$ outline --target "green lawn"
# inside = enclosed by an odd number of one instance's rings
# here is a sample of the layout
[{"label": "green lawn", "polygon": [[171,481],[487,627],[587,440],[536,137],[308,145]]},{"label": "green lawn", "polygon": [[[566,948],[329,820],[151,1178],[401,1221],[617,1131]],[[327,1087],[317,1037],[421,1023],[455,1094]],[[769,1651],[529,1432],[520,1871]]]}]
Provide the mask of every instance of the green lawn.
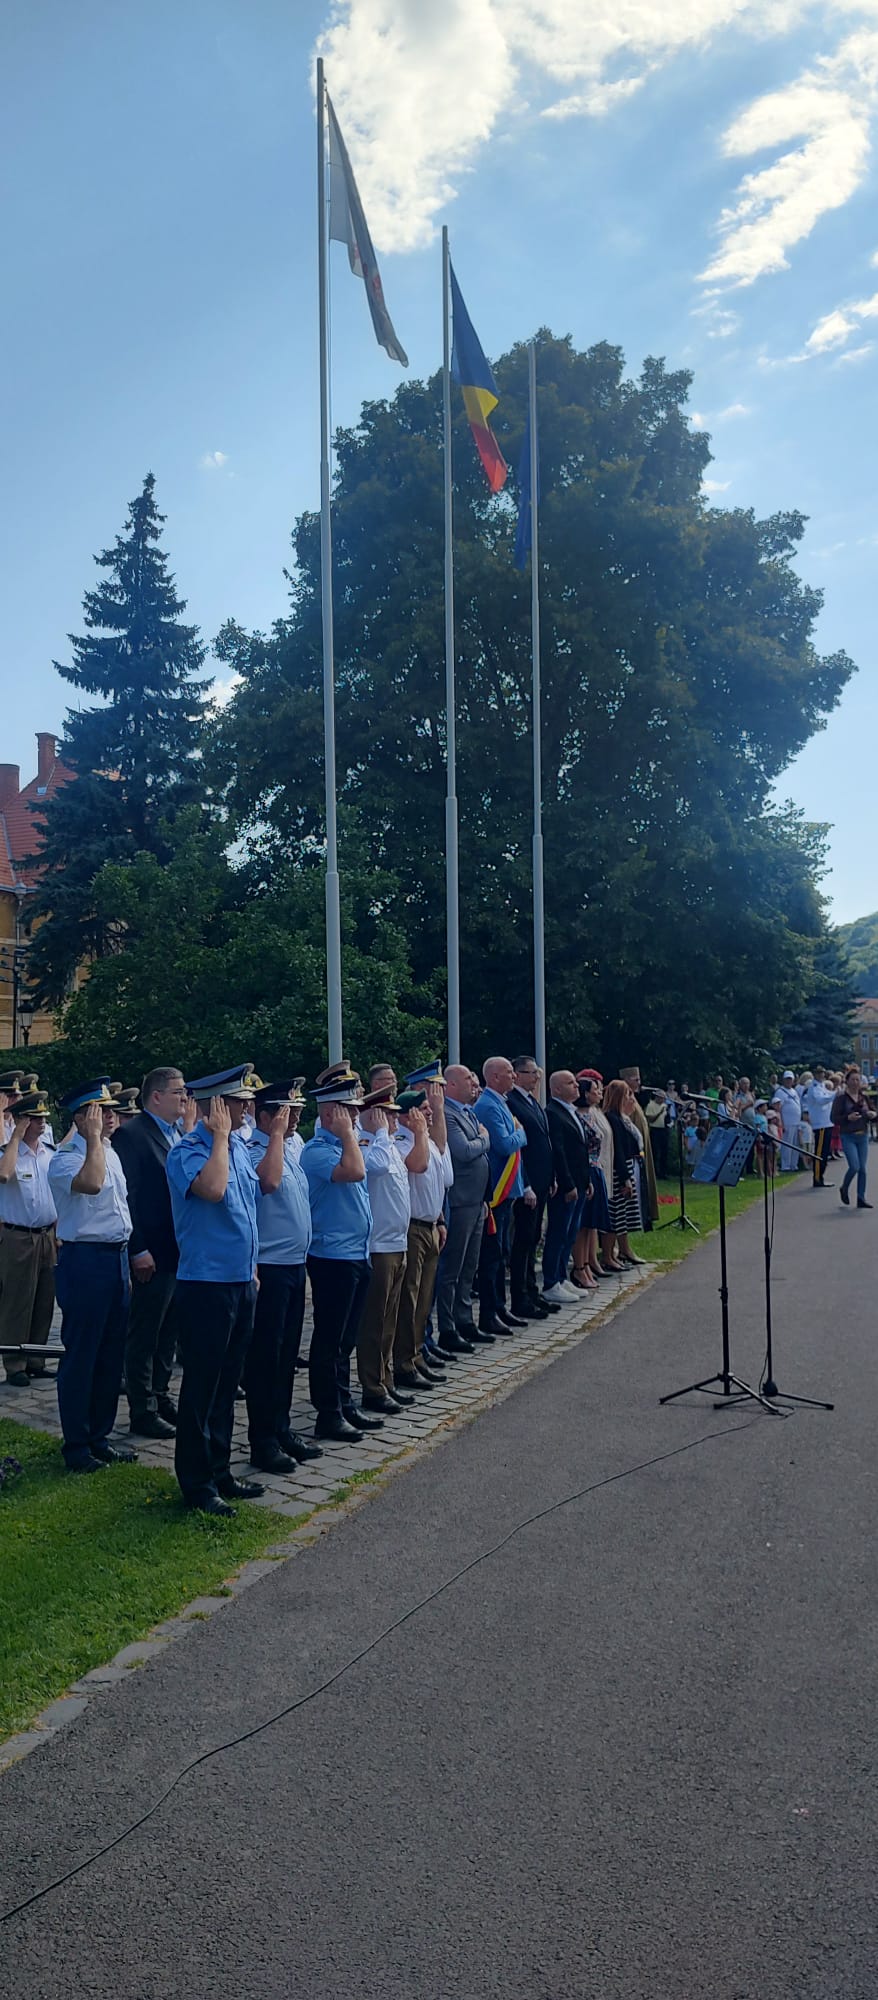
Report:
[{"label": "green lawn", "polygon": [[[700,1240],[693,1230],[654,1227],[651,1232],[633,1233],[630,1240],[634,1251],[651,1263],[665,1264],[678,1261],[692,1250]],[[687,1180],[685,1187],[685,1212],[697,1225],[702,1237],[718,1228],[719,1210],[718,1189],[714,1186],[697,1184]],[[730,1219],[762,1199],[762,1180],[756,1176],[743,1178],[735,1188],[726,1190],[726,1215]],[[659,1225],[679,1216],[679,1190],[677,1179],[659,1182],[660,1209]],[[778,1192],[784,1183],[778,1182]],[[674,1197],[671,1202],[662,1197]]]},{"label": "green lawn", "polygon": [[57,1441],[17,1423],[0,1418],[0,1460],[9,1455],[20,1461],[23,1471],[0,1488],[0,1738],[21,1727],[84,1672],[104,1662],[199,1594],[213,1592],[242,1565],[291,1532],[296,1521],[267,1509],[241,1506],[233,1519],[218,1521],[183,1511],[174,1479],[163,1472],[138,1466],[112,1466],[90,1477],[72,1477],[60,1468]]}]

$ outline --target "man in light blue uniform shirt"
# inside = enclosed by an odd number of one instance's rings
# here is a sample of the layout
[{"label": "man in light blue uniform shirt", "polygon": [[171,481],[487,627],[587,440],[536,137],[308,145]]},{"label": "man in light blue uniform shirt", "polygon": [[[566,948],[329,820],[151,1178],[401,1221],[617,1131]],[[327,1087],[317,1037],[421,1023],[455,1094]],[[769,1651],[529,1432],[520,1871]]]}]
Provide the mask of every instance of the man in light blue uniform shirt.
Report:
[{"label": "man in light blue uniform shirt", "polygon": [[369,1093],[360,1112],[360,1145],[365,1160],[372,1221],[369,1249],[371,1272],[357,1339],[357,1364],[364,1410],[384,1415],[396,1415],[411,1397],[397,1394],[393,1379],[393,1351],[406,1266],[406,1257],[411,1211],[409,1175],[404,1159],[394,1142],[399,1108],[391,1085]]},{"label": "man in light blue uniform shirt", "polygon": [[309,1356],[309,1392],[316,1411],[315,1438],[354,1443],[362,1431],[382,1427],[381,1417],[365,1415],[354,1403],[350,1383],[350,1359],[356,1343],[370,1276],[368,1248],[372,1221],[365,1166],[354,1123],[362,1097],[359,1080],[344,1061],[322,1072],[313,1092],[320,1110],[313,1138],[303,1147],[302,1167],[308,1181],[312,1222],[312,1241],[307,1264],[312,1293],[313,1325]]},{"label": "man in light blue uniform shirt", "polygon": [[180,1254],[176,1293],[183,1374],[178,1404],[174,1465],[186,1506],[218,1516],[230,1514],[229,1500],[258,1498],[264,1490],[260,1483],[236,1480],[229,1469],[236,1391],[252,1331],[257,1289],[257,1207],[262,1194],[281,1186],[286,1113],[273,1114],[269,1145],[257,1166],[241,1129],[260,1082],[247,1064],[188,1083],[188,1089],[201,1111],[193,1130],[168,1152],[165,1163]]},{"label": "man in light blue uniform shirt", "polygon": [[308,1184],[299,1162],[302,1142],[288,1129],[305,1104],[296,1080],[266,1085],[257,1092],[254,1103],[255,1128],[248,1147],[258,1169],[272,1143],[272,1119],[285,1108],[289,1126],[284,1138],[281,1185],[272,1193],[264,1193],[257,1212],[259,1289],[256,1303],[253,1334],[247,1353],[244,1375],[252,1463],[267,1472],[282,1473],[294,1470],[295,1464],[322,1456],[322,1449],[291,1428],[291,1404],[304,1318],[306,1279],[305,1259],[312,1239]]},{"label": "man in light blue uniform shirt", "polygon": [[57,1212],[57,1232],[60,1245],[55,1281],[57,1298],[62,1312],[61,1338],[63,1349],[58,1371],[57,1391],[65,1460],[70,1471],[92,1473],[114,1460],[133,1461],[137,1454],[126,1446],[111,1447],[108,1440],[115,1423],[122,1376],[129,1296],[128,1245],[131,1223],[123,1168],[109,1141],[118,1121],[105,1077],[70,1090],[60,1102],[77,1129],[54,1152],[47,1175]]}]

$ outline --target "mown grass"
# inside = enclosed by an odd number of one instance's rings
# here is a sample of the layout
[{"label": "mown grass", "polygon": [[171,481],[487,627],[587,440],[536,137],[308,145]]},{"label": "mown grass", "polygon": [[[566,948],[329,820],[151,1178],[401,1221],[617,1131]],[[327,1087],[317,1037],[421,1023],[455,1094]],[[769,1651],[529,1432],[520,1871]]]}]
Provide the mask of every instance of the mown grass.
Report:
[{"label": "mown grass", "polygon": [[[652,1264],[669,1264],[679,1261],[693,1250],[703,1237],[719,1227],[719,1194],[716,1186],[695,1184],[687,1179],[685,1186],[685,1213],[697,1226],[700,1236],[690,1229],[654,1227],[652,1231],[632,1233],[630,1241],[634,1252]],[[726,1216],[730,1219],[762,1200],[762,1180],[757,1176],[745,1176],[736,1187],[726,1190]],[[660,1202],[659,1224],[676,1221],[680,1213],[678,1181],[666,1180],[658,1183]]]},{"label": "mown grass", "polygon": [[60,1465],[57,1441],[17,1423],[0,1418],[0,1460],[8,1455],[19,1460],[23,1470],[0,1488],[0,1738],[20,1728],[83,1673],[105,1661],[200,1593],[215,1593],[240,1566],[292,1531],[296,1522],[264,1507],[239,1506],[233,1519],[218,1521],[183,1510],[175,1480],[160,1470],[119,1464],[87,1478],[70,1476]]}]

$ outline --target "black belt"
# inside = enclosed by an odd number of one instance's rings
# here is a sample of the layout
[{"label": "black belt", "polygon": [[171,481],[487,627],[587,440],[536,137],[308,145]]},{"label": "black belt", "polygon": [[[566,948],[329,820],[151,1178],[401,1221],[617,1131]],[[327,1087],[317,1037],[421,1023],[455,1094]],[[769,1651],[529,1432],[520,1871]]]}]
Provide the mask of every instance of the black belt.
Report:
[{"label": "black belt", "polygon": [[9,1222],[0,1222],[0,1230],[9,1230],[14,1232],[31,1234],[42,1233],[55,1228],[54,1222],[41,1225],[19,1225]]},{"label": "black belt", "polygon": [[119,1239],[111,1242],[100,1240],[79,1239],[72,1242],[62,1240],[62,1247],[67,1249],[86,1248],[118,1254],[127,1248],[127,1239]]}]

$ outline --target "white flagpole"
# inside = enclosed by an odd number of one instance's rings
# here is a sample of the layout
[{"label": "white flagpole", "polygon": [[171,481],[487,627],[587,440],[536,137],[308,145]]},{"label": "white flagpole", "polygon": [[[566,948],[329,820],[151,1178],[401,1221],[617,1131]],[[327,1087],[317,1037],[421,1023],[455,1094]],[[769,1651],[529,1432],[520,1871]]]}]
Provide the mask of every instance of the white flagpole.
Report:
[{"label": "white flagpole", "polygon": [[447,969],[448,1062],[460,1063],[460,975],[458,811],[456,788],[455,640],[454,615],[452,448],[451,413],[449,248],[447,227],[443,227],[442,238],[444,476],[444,556],[447,790],[445,816],[446,850]]},{"label": "white flagpole", "polygon": [[325,779],[326,853],[325,895],[329,1062],[338,1062],[342,1055],[341,939],[337,833],[331,516],[331,496],[328,357],[325,101],[324,65],[322,59],[317,60],[318,266],[319,292],[320,443],[321,545],[321,585]]},{"label": "white flagpole", "polygon": [[530,451],[531,555],[532,657],[533,820],[534,1027],[536,1060],[543,1071],[545,1093],[546,1048],[544,869],[542,819],[540,613],[538,515],[538,447],[536,381],[536,344],[532,341],[529,347],[529,429]]}]

